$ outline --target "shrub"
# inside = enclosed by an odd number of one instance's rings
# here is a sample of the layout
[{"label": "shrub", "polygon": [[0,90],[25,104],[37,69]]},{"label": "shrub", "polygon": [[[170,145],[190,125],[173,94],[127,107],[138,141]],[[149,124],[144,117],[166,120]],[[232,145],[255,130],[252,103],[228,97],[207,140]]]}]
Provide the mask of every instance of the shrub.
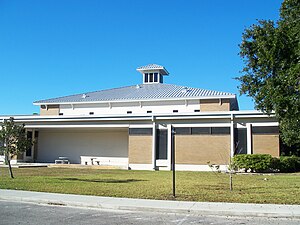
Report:
[{"label": "shrub", "polygon": [[254,154],[250,155],[246,154],[241,154],[239,155],[235,155],[233,158],[233,160],[232,165],[233,169],[244,169],[245,171],[246,172],[250,170],[250,172],[261,172],[269,170],[273,168],[274,162],[274,161],[271,155],[265,154]]},{"label": "shrub", "polygon": [[294,156],[281,156],[279,160],[280,161],[279,164],[278,168],[280,171],[281,172],[296,172],[300,171],[300,157]]},{"label": "shrub", "polygon": [[241,155],[235,155],[233,158],[232,165],[231,165],[233,169],[238,170],[245,170],[245,172],[249,171],[254,172],[275,171],[284,172],[282,173],[289,172],[296,172],[300,171],[300,157],[294,156],[282,156],[279,158],[266,154],[256,154],[248,155],[245,154]]}]

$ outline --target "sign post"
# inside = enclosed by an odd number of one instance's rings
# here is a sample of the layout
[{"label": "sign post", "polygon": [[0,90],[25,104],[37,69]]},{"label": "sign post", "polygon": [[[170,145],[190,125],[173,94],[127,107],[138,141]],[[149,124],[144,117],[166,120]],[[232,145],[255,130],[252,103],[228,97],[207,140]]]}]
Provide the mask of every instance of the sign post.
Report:
[{"label": "sign post", "polygon": [[171,156],[172,154],[171,163],[172,173],[173,177],[172,181],[173,187],[173,196],[175,199],[176,195],[176,187],[175,183],[176,185],[175,170],[175,147],[174,140],[175,130],[172,126],[172,130],[171,135],[172,135],[171,148]]}]

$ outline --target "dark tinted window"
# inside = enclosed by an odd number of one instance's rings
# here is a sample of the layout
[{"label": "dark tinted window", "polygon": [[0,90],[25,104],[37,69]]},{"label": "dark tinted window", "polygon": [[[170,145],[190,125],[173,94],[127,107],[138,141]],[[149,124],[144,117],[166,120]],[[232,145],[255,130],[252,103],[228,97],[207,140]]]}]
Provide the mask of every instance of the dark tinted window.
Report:
[{"label": "dark tinted window", "polygon": [[272,126],[274,127],[252,127],[252,133],[255,134],[278,134],[279,132],[279,128],[276,126]]},{"label": "dark tinted window", "polygon": [[158,82],[158,73],[154,73],[154,82]]},{"label": "dark tinted window", "polygon": [[156,159],[167,159],[167,130],[157,130],[157,137],[156,142],[157,140],[156,151]]},{"label": "dark tinted window", "polygon": [[153,73],[149,73],[149,82],[153,82]]},{"label": "dark tinted window", "polygon": [[129,130],[129,134],[132,135],[152,135],[152,128],[130,128]]},{"label": "dark tinted window", "polygon": [[182,127],[178,128],[175,128],[175,134],[178,135],[190,135],[191,133],[191,128],[187,127]]},{"label": "dark tinted window", "polygon": [[148,81],[148,73],[145,73],[145,77],[144,75],[145,79],[145,83],[149,82]]},{"label": "dark tinted window", "polygon": [[181,127],[175,129],[176,134],[186,135],[193,134],[195,135],[200,134],[206,134],[217,135],[230,134],[230,128],[228,127],[191,127],[193,128],[187,127]]},{"label": "dark tinted window", "polygon": [[230,134],[230,128],[228,127],[212,127],[211,129],[211,133],[214,134]]},{"label": "dark tinted window", "polygon": [[195,127],[191,128],[192,130],[192,134],[211,134],[211,128],[209,127]]}]

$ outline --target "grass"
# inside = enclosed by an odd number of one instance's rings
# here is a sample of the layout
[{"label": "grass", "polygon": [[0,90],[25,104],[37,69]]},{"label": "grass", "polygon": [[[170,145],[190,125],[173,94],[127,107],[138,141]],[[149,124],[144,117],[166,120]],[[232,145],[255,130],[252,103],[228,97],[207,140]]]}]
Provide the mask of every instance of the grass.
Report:
[{"label": "grass", "polygon": [[[174,199],[172,196],[172,172],[168,171],[138,171],[116,170],[98,170],[87,168],[27,168],[13,169],[15,177],[15,179],[9,179],[7,168],[0,168],[0,188],[4,189],[27,190],[31,191],[63,193],[104,196],[119,197],[154,199]],[[261,203],[290,204],[300,204],[300,173],[290,174],[262,175],[233,175],[234,190],[229,192],[229,177],[227,174],[208,172],[178,172],[176,174],[176,200],[195,201],[222,202]]]}]

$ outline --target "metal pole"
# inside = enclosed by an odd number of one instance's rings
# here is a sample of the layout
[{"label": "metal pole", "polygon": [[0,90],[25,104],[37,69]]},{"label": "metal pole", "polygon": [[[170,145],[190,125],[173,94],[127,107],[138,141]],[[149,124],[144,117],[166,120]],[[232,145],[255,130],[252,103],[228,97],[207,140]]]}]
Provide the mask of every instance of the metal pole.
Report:
[{"label": "metal pole", "polygon": [[175,149],[174,140],[174,136],[175,132],[173,127],[172,129],[172,133],[171,131],[172,139],[172,149],[171,147],[172,153],[172,168],[173,180],[172,178],[173,182],[173,196],[175,199],[176,195],[176,187],[175,183],[176,185],[175,170]]}]

